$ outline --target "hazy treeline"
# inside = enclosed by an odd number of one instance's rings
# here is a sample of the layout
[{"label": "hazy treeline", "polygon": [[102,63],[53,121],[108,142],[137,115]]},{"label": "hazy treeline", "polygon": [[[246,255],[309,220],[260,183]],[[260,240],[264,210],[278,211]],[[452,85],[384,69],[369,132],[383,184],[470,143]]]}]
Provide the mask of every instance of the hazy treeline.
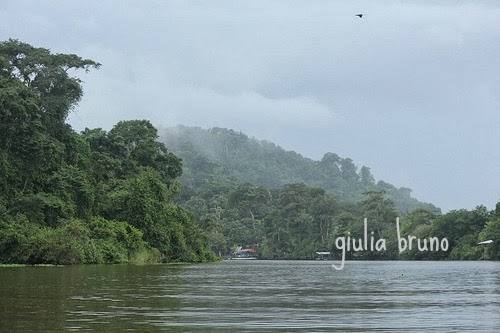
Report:
[{"label": "hazy treeline", "polygon": [[197,261],[212,260],[214,256],[207,246],[203,231],[187,211],[171,201],[178,193],[179,187],[175,179],[182,174],[181,160],[167,150],[164,144],[157,141],[157,130],[147,121],[122,121],[107,132],[100,129],[89,129],[77,134],[65,121],[69,113],[83,95],[80,80],[67,74],[79,69],[87,70],[100,67],[98,63],[74,55],[52,54],[47,50],[13,40],[0,43],[0,263],[50,263],[59,264],[182,261]]},{"label": "hazy treeline", "polygon": [[[350,158],[341,158],[333,153],[326,153],[321,161],[312,161],[292,151],[287,151],[272,143],[248,138],[245,134],[226,129],[216,128],[210,130],[181,126],[161,130],[160,137],[170,149],[183,159],[185,174],[180,178],[184,188],[178,201],[196,216],[208,234],[214,251],[226,256],[237,246],[257,246],[261,257],[271,259],[301,259],[314,258],[316,251],[337,251],[334,242],[340,236],[363,237],[364,218],[368,218],[368,228],[375,239],[387,239],[387,251],[377,252],[366,251],[346,254],[348,258],[409,259],[480,259],[485,249],[487,258],[500,258],[498,241],[485,247],[476,245],[479,241],[500,238],[500,204],[493,212],[481,205],[472,211],[460,210],[444,214],[434,205],[420,202],[411,196],[411,188],[397,188],[383,181],[376,182],[368,167],[364,166],[359,170]],[[411,235],[424,240],[433,237],[449,240],[449,251],[418,251],[416,239],[412,249],[399,254],[396,227],[396,216],[401,220],[401,237]]]},{"label": "hazy treeline", "polygon": [[173,128],[160,129],[160,138],[172,151],[184,160],[184,172],[181,178],[183,184],[189,187],[196,187],[203,184],[208,180],[224,180],[235,183],[250,183],[264,186],[270,188],[280,188],[288,184],[303,183],[310,186],[324,189],[328,192],[334,194],[338,200],[354,202],[363,200],[365,191],[384,191],[391,200],[395,203],[398,210],[405,212],[420,208],[436,213],[440,213],[440,209],[431,204],[421,202],[411,196],[412,189],[404,187],[398,188],[381,180],[376,182],[369,167],[363,165],[359,170],[351,158],[342,158],[331,152],[326,153],[319,162],[304,157],[293,151],[287,151],[271,142],[253,139],[242,133],[228,129],[218,128],[213,128],[209,130],[195,127],[178,126]]}]

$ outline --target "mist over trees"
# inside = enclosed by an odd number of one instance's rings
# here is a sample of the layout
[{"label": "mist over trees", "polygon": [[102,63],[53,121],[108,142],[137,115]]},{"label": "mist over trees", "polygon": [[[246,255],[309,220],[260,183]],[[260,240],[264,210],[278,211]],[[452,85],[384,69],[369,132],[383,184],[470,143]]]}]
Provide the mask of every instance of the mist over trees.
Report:
[{"label": "mist over trees", "polygon": [[358,168],[350,158],[342,158],[331,152],[325,153],[320,161],[315,161],[304,157],[293,151],[287,151],[271,142],[253,139],[244,134],[230,129],[214,128],[207,130],[195,127],[178,126],[160,130],[160,139],[173,151],[184,160],[184,173],[181,179],[184,185],[189,187],[196,186],[214,178],[225,178],[236,183],[251,183],[260,185],[270,188],[280,188],[287,184],[302,183],[314,187],[322,188],[342,201],[358,201],[363,200],[365,191],[384,191],[395,204],[398,211],[407,212],[416,209],[424,209],[440,214],[440,209],[431,204],[421,202],[411,196],[411,189],[403,187],[399,188],[381,180],[376,182],[369,167],[365,166]]},{"label": "mist over trees", "polygon": [[[257,246],[263,259],[314,259],[316,251],[336,251],[334,242],[337,237],[350,235],[356,239],[363,236],[363,222],[366,217],[375,239],[387,239],[387,251],[348,253],[347,258],[356,259],[478,259],[485,255],[489,258],[498,258],[498,247],[492,246],[484,247],[478,246],[478,242],[489,238],[497,239],[498,213],[481,206],[472,211],[463,210],[453,211],[443,215],[440,209],[429,203],[421,202],[411,196],[411,189],[404,187],[398,188],[380,179],[377,183],[368,166],[357,167],[352,159],[340,157],[332,152],[326,153],[320,161],[314,161],[292,151],[286,151],[273,143],[254,139],[233,130],[220,128],[204,129],[196,127],[177,126],[160,130],[160,139],[178,156],[183,160],[184,173],[180,178],[183,190],[177,201],[195,215],[205,227],[214,251],[218,253],[228,253],[238,246]],[[411,235],[424,239],[431,237],[448,238],[451,248],[444,252],[430,252],[408,251],[399,254],[396,228],[396,217],[400,218],[402,231],[401,236]]]},{"label": "mist over trees", "polygon": [[[376,180],[367,166],[358,167],[353,160],[328,151],[319,162],[308,159],[295,152],[285,150],[271,142],[256,140],[230,129],[214,128],[209,130],[181,126],[158,131],[149,120],[122,120],[108,131],[98,128],[75,132],[66,122],[67,117],[81,99],[83,92],[80,80],[69,73],[99,69],[100,63],[74,55],[58,54],[14,40],[0,42],[0,263],[61,264],[188,261],[193,262],[216,260],[216,255],[228,256],[239,246],[255,247],[260,257],[266,259],[313,259],[316,251],[335,251],[336,237],[362,237],[365,217],[368,221],[370,235],[388,240],[385,251],[364,251],[347,253],[347,259],[500,259],[500,203],[491,211],[482,205],[471,211],[457,210],[444,214],[432,204],[421,202],[411,196],[411,189]],[[398,251],[395,218],[400,217],[402,235],[411,235],[423,239],[434,237],[449,239],[449,251]],[[495,240],[489,246],[478,246],[478,242],[489,239]]]}]

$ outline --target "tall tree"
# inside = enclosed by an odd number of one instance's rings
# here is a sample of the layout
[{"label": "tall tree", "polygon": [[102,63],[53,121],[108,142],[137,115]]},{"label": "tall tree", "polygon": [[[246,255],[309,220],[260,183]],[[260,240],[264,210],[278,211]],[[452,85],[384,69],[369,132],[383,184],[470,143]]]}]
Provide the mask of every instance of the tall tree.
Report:
[{"label": "tall tree", "polygon": [[75,55],[53,54],[47,49],[39,48],[12,39],[0,43],[0,130],[1,164],[5,176],[12,180],[7,191],[21,193],[28,191],[51,191],[51,187],[49,174],[58,170],[62,164],[73,162],[76,140],[75,134],[65,122],[68,113],[78,102],[82,95],[81,80],[69,74],[75,70],[82,69],[87,71],[91,68],[97,68],[101,65],[89,59],[83,59]]},{"label": "tall tree", "polygon": [[370,168],[363,165],[360,171],[361,177],[361,185],[366,189],[375,187],[375,179],[371,173]]},{"label": "tall tree", "polygon": [[385,192],[381,191],[369,191],[365,193],[366,199],[361,202],[361,205],[363,209],[363,216],[368,220],[368,231],[373,230],[375,239],[386,239],[387,251],[384,253],[378,253],[364,254],[368,257],[395,258],[396,254],[397,243],[394,231],[397,214],[394,203],[385,197]]},{"label": "tall tree", "polygon": [[48,49],[35,47],[17,40],[10,39],[0,43],[0,53],[2,72],[7,72],[25,85],[40,98],[39,109],[42,122],[52,134],[60,135],[60,131],[69,113],[80,100],[83,93],[80,79],[68,74],[74,70],[83,69],[87,71],[91,68],[99,68],[100,64],[92,60],[82,58],[74,54],[52,54]]}]

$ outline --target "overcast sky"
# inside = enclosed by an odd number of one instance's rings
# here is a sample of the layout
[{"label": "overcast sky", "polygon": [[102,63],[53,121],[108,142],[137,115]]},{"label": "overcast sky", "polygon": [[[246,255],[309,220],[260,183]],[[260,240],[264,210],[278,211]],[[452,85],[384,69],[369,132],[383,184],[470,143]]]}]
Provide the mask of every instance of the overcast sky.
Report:
[{"label": "overcast sky", "polygon": [[434,203],[445,211],[462,208],[471,209],[482,203],[492,210],[500,196],[500,1],[372,1],[269,1],[45,1],[1,0],[0,5],[0,40],[12,38],[59,53],[73,53],[102,63],[102,68],[80,76],[84,82],[85,96],[69,120],[76,130],[99,127],[109,129],[121,119],[150,119],[156,126],[193,125],[204,127],[228,127],[259,139],[265,139],[316,160],[329,151],[352,158],[357,165],[370,167],[376,179],[411,188],[419,200]]}]

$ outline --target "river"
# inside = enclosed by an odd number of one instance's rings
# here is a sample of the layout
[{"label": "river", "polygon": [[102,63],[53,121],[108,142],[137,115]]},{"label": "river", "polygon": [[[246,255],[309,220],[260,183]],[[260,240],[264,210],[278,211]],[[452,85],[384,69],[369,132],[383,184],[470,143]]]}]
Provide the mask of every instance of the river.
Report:
[{"label": "river", "polygon": [[249,261],[234,260],[214,263],[189,265],[99,265],[56,267],[26,267],[0,268],[0,332],[32,331],[37,332],[77,331],[204,332],[493,332],[500,332],[500,262],[487,262],[347,261],[342,271],[333,270],[329,261]]}]

